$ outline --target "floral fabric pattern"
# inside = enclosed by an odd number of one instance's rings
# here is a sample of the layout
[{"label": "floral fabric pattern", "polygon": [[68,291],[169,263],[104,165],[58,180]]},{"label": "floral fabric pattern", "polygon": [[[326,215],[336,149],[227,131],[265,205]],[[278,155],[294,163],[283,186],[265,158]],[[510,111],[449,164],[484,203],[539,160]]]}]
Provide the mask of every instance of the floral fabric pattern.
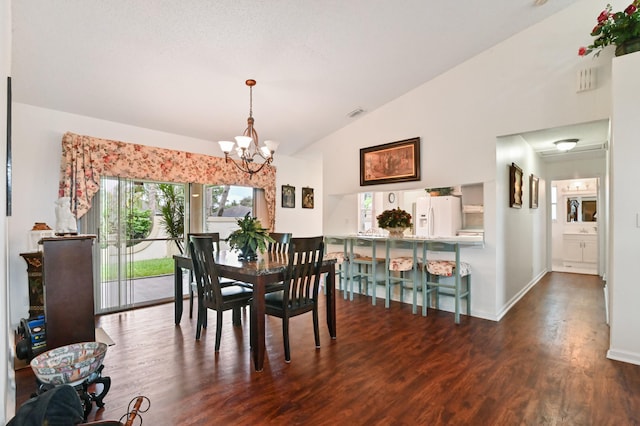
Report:
[{"label": "floral fabric pattern", "polygon": [[98,192],[101,176],[151,180],[168,182],[250,186],[264,189],[268,215],[268,228],[273,229],[275,224],[276,188],[275,180],[276,168],[270,165],[265,166],[262,171],[251,178],[248,174],[237,169],[233,163],[226,163],[224,158],[91,137],[67,132],[62,139],[61,173],[58,197],[69,196],[72,200],[72,210],[77,218],[81,217],[90,209],[93,196]]},{"label": "floral fabric pattern", "polygon": [[[456,262],[447,260],[435,260],[431,261],[428,261],[426,267],[427,270],[430,274],[449,277],[454,275],[456,266]],[[470,264],[464,262],[460,262],[460,276],[463,277],[470,274]]]},{"label": "floral fabric pattern", "polygon": [[[409,271],[413,269],[413,257],[398,257],[389,259],[389,271]],[[418,262],[421,262],[421,259],[418,259]]]}]

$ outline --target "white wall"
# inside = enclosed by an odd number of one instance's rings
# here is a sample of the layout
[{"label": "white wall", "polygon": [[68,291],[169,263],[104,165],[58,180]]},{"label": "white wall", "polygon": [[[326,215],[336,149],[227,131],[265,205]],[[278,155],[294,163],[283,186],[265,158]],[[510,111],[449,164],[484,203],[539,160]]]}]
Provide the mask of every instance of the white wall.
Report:
[{"label": "white wall", "polygon": [[[276,178],[277,191],[276,198],[277,210],[275,232],[289,232],[298,237],[305,237],[322,235],[322,214],[323,208],[322,185],[322,159],[311,159],[284,157],[276,155],[278,168]],[[290,185],[295,186],[295,208],[282,208],[282,185]],[[314,209],[302,208],[302,187],[314,188]]]},{"label": "white wall", "polygon": [[[540,158],[519,135],[498,138],[496,152],[497,175],[496,179],[498,215],[496,223],[501,230],[504,250],[500,250],[496,259],[497,276],[504,279],[498,281],[496,292],[496,303],[501,316],[547,271],[546,266],[547,243],[546,236],[546,210],[545,181],[543,176],[544,166]],[[514,162],[523,172],[523,188],[521,209],[509,207],[510,201],[509,185],[511,180],[509,167]],[[539,204],[537,209],[529,209],[530,190],[529,179],[531,174],[539,177]]]},{"label": "white wall", "polygon": [[613,59],[613,101],[611,155],[611,204],[609,274],[608,287],[610,291],[611,305],[610,323],[611,327],[610,346],[607,356],[612,359],[640,364],[640,310],[637,305],[640,300],[640,285],[638,285],[638,243],[640,239],[640,199],[638,195],[637,184],[640,179],[640,170],[637,165],[637,160],[640,156],[640,145],[638,141],[638,117],[640,113],[640,82],[637,77],[640,72],[640,54],[636,53]]},{"label": "white wall", "polygon": [[[306,151],[324,156],[325,231],[329,233],[355,232],[355,204],[350,206],[350,195],[359,192],[359,148],[420,136],[421,140],[421,182],[368,187],[372,192],[484,182],[485,249],[465,255],[473,267],[473,291],[472,313],[486,318],[498,319],[518,296],[539,277],[546,267],[546,238],[534,239],[531,234],[545,235],[545,203],[530,213],[527,207],[517,213],[509,210],[504,183],[505,164],[518,157],[508,153],[496,154],[496,138],[529,131],[609,118],[611,51],[597,57],[579,58],[577,48],[590,42],[589,32],[596,17],[603,7],[600,1],[584,0],[572,6],[381,107],[362,116],[352,124],[322,139]],[[576,75],[584,67],[595,67],[598,74],[598,89],[576,94]],[[526,154],[525,178],[532,172],[544,178],[544,169]],[[519,255],[515,264],[505,264],[507,252]],[[546,200],[544,179],[540,181],[540,201]],[[529,254],[532,258],[521,263]]]},{"label": "white wall", "polygon": [[[13,360],[12,332],[9,322],[9,309],[2,309],[0,316],[0,362],[0,394],[4,396],[0,405],[0,420],[3,424],[14,415],[15,399],[15,385],[12,360]],[[6,158],[6,140],[5,135],[7,111],[6,112],[7,100],[6,83],[7,77],[11,75],[11,42],[12,38],[11,9],[11,2],[7,0],[0,0],[0,94],[0,141],[0,164],[5,164]],[[2,209],[0,229],[0,241],[5,241],[0,247],[0,270],[5,271],[1,280],[3,284],[0,293],[0,306],[7,307],[9,298],[9,281],[7,265],[7,241],[6,236],[8,223],[5,217],[4,207],[6,200],[6,188],[4,182],[0,187],[0,205]]]}]

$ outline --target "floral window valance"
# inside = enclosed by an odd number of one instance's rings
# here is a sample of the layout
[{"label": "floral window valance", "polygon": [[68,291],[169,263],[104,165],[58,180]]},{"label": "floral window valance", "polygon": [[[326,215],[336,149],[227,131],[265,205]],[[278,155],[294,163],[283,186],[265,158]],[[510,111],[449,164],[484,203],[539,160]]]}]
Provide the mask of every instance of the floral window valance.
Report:
[{"label": "floral window valance", "polygon": [[99,191],[100,177],[105,176],[182,183],[191,183],[250,186],[264,190],[268,214],[269,228],[273,230],[275,223],[275,206],[276,192],[275,177],[276,169],[272,166],[265,166],[262,171],[250,178],[248,174],[241,172],[231,163],[226,163],[224,158],[103,139],[66,132],[62,139],[61,174],[58,197],[69,196],[72,201],[72,210],[78,219],[90,209],[93,196]]}]

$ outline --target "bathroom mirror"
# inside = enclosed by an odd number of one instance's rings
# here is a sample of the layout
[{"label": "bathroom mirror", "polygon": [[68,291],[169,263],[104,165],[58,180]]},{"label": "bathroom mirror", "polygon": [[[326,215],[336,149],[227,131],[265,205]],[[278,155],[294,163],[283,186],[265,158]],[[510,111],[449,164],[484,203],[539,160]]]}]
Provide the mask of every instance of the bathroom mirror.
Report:
[{"label": "bathroom mirror", "polygon": [[570,197],[567,197],[567,222],[597,222],[597,201],[595,196],[580,197],[578,196],[574,196]]}]

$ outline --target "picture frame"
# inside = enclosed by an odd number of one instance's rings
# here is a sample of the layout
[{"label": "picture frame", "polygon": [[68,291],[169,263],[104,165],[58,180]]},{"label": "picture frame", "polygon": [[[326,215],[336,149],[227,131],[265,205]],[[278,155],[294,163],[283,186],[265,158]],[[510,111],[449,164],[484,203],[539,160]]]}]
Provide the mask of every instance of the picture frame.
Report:
[{"label": "picture frame", "polygon": [[288,185],[282,185],[282,208],[295,208],[295,187]]},{"label": "picture frame", "polygon": [[302,208],[306,208],[313,209],[314,207],[314,192],[313,188],[306,187],[302,187]]},{"label": "picture frame", "polygon": [[529,180],[529,205],[530,209],[538,209],[539,193],[539,178],[532,174],[531,173]]},{"label": "picture frame", "polygon": [[509,166],[509,206],[512,208],[522,208],[523,184],[523,172],[521,168],[514,163]]},{"label": "picture frame", "polygon": [[412,181],[416,181],[420,180],[420,137],[413,138],[360,149],[360,186]]}]

